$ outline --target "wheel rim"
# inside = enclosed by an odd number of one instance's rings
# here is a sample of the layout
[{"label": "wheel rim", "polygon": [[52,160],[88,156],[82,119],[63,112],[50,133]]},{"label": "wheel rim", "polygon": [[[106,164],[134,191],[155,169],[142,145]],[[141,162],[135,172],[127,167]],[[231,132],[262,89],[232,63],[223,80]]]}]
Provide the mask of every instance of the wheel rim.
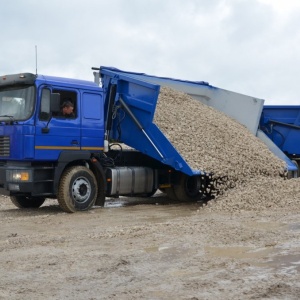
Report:
[{"label": "wheel rim", "polygon": [[71,194],[72,192],[72,198],[77,202],[83,203],[87,201],[90,197],[91,193],[91,185],[89,181],[84,177],[79,177],[81,178],[77,178],[73,183],[72,188]]}]

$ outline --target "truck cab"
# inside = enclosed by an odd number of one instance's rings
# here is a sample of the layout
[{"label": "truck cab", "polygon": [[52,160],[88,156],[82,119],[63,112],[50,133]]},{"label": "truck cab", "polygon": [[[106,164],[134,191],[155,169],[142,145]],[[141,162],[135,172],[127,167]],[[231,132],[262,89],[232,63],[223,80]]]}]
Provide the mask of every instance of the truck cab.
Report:
[{"label": "truck cab", "polygon": [[[15,195],[23,203],[45,198],[56,196],[59,183],[55,179],[54,174],[60,176],[61,171],[59,165],[85,158],[90,158],[92,152],[103,151],[104,131],[103,93],[101,88],[92,82],[37,75],[29,73],[2,76],[0,80],[0,186],[2,194]],[[74,116],[67,118],[60,113],[61,105],[66,99],[74,104]]]},{"label": "truck cab", "polygon": [[[0,136],[3,141],[1,144],[1,161],[6,160],[4,159],[22,161],[27,160],[56,161],[63,150],[103,150],[104,130],[103,94],[101,88],[92,82],[43,76],[37,76],[33,74],[26,73],[26,74],[3,76],[0,82]],[[71,101],[74,106],[74,116],[71,118],[67,118],[60,114],[60,108],[65,100]]]}]

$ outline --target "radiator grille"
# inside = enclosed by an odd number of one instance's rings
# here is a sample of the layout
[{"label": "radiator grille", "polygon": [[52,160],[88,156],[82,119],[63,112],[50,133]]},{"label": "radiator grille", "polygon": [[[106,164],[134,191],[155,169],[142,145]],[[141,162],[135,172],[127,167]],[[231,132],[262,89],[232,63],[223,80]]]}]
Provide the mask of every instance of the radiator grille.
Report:
[{"label": "radiator grille", "polygon": [[0,156],[10,156],[10,140],[9,136],[0,136]]}]

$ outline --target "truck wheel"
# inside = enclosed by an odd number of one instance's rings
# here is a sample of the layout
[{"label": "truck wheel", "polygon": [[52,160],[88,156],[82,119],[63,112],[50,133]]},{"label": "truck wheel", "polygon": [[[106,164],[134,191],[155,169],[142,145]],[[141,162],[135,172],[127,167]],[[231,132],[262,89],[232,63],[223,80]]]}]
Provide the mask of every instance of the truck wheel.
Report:
[{"label": "truck wheel", "polygon": [[37,208],[41,206],[44,203],[45,199],[46,198],[41,197],[23,196],[10,196],[11,201],[16,207],[21,208]]},{"label": "truck wheel", "polygon": [[201,187],[201,178],[197,176],[188,176],[184,174],[183,173],[180,177],[179,184],[173,186],[173,191],[176,198],[180,201],[186,201],[184,202],[193,201],[198,201],[202,199],[203,198],[203,194],[199,191]]},{"label": "truck wheel", "polygon": [[75,166],[67,169],[63,174],[60,181],[58,192],[58,201],[61,208],[66,212],[73,213],[77,211],[82,211],[90,209],[95,203],[97,197],[98,191],[96,179],[92,171],[84,166]]}]

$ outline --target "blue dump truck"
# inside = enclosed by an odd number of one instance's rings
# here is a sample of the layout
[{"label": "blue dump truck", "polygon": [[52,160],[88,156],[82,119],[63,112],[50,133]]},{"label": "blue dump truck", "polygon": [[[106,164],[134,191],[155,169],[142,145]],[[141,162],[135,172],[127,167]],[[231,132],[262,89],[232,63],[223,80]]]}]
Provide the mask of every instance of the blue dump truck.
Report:
[{"label": "blue dump truck", "polygon": [[[10,196],[12,202],[19,208],[36,208],[41,206],[47,198],[56,198],[62,210],[70,213],[90,209],[93,205],[104,206],[106,197],[131,196],[139,195],[148,197],[154,194],[158,189],[166,191],[168,195],[181,201],[194,201],[211,198],[213,188],[210,175],[200,170],[193,170],[182,157],[172,144],[153,122],[160,86],[170,86],[222,111],[242,123],[254,134],[266,142],[271,150],[286,161],[287,169],[293,178],[298,174],[298,160],[300,156],[300,144],[298,139],[299,107],[264,108],[263,100],[220,89],[203,82],[196,82],[152,76],[141,73],[128,72],[109,67],[94,68],[94,82],[24,73],[0,76],[0,194]],[[61,114],[61,108],[65,102],[71,102],[75,113],[67,117]],[[115,117],[119,111],[119,118]],[[129,147],[122,147],[123,143]]]}]

